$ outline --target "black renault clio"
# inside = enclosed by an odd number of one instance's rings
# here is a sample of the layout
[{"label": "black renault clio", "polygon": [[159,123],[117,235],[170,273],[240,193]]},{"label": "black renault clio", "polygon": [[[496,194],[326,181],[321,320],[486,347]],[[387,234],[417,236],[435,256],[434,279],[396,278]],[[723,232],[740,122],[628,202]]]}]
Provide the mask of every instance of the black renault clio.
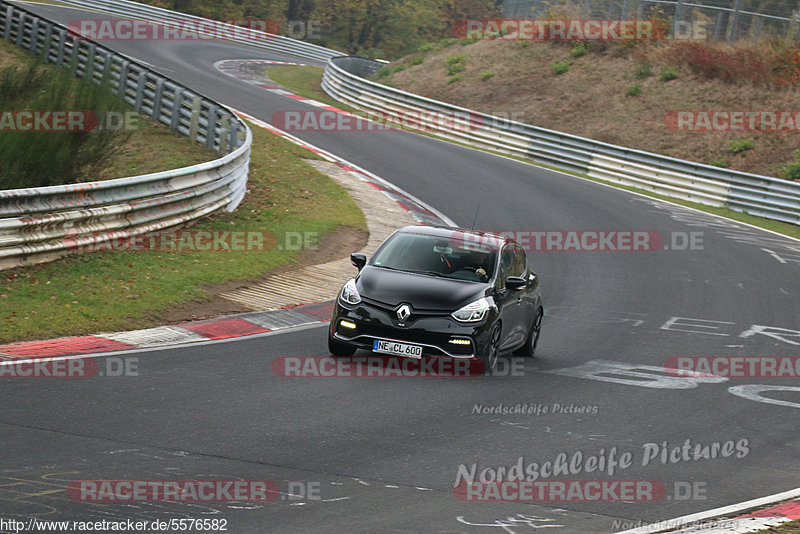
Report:
[{"label": "black renault clio", "polygon": [[494,369],[499,355],[513,351],[520,355],[533,356],[539,338],[543,315],[543,307],[538,277],[529,267],[525,253],[511,238],[480,231],[428,226],[408,226],[395,232],[384,241],[369,261],[363,254],[351,254],[352,263],[359,269],[359,275],[345,283],[337,298],[328,333],[329,351],[336,356],[352,356],[357,349],[418,359],[424,357],[477,358],[483,361],[484,369]]}]

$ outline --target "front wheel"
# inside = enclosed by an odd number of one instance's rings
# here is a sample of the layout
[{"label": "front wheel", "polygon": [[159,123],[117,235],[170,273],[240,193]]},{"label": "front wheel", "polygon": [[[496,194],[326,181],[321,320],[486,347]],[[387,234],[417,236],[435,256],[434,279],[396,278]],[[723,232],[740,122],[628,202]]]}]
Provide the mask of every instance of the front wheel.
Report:
[{"label": "front wheel", "polygon": [[541,332],[541,328],[543,316],[543,312],[542,308],[538,308],[524,346],[519,349],[515,354],[526,357],[533,357],[538,343]]},{"label": "front wheel", "polygon": [[328,339],[328,344],[329,352],[334,356],[342,357],[346,357],[353,356],[356,350],[356,347],[340,342],[336,340],[329,336]]},{"label": "front wheel", "polygon": [[491,331],[489,345],[487,348],[487,353],[479,358],[483,364],[483,372],[488,373],[494,370],[498,362],[501,328],[499,324],[495,324]]}]

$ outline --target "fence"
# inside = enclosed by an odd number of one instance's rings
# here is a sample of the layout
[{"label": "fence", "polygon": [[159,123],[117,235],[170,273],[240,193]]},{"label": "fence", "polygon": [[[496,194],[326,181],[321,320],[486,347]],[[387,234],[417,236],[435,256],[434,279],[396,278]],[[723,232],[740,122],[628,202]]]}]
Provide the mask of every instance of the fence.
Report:
[{"label": "fence", "polygon": [[[679,38],[704,38],[731,42],[739,39],[756,41],[762,38],[779,37],[794,39],[800,37],[800,7],[794,0],[705,0],[580,0],[560,4],[543,0],[504,0],[504,15],[508,17],[531,18],[545,18],[549,13],[557,13],[565,7],[578,17],[615,19],[626,18],[646,18],[659,17],[668,20],[672,29],[672,35]],[[702,27],[702,32],[694,30]]]},{"label": "fence", "polygon": [[380,62],[361,58],[342,57],[329,60],[321,86],[331,96],[359,109],[381,113],[386,116],[402,118],[413,117],[414,127],[436,132],[440,136],[459,142],[533,160],[560,168],[580,172],[599,179],[647,190],[659,194],[713,206],[727,206],[732,209],[800,225],[800,183],[710,166],[617,146],[480,113],[416,95],[376,83],[364,78],[384,65]]},{"label": "fence", "polygon": [[0,270],[27,264],[48,261],[69,253],[78,245],[95,244],[170,227],[196,219],[222,208],[232,212],[243,198],[246,184],[252,135],[246,124],[227,108],[193,91],[150,70],[143,65],[91,41],[73,38],[66,28],[4,1],[0,1],[0,36],[56,65],[70,68],[76,76],[95,81],[109,80],[113,88],[136,109],[167,125],[172,129],[223,154],[219,159],[190,167],[128,178],[68,185],[8,190],[0,190]]}]

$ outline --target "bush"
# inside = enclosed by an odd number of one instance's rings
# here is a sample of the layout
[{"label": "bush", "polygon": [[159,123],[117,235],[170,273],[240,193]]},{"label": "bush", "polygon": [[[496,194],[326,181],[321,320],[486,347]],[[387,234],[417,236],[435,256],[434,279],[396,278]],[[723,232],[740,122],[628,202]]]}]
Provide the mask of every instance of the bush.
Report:
[{"label": "bush", "polygon": [[495,76],[495,71],[491,70],[489,70],[481,73],[481,79],[482,81],[486,81],[490,79]]},{"label": "bush", "polygon": [[634,72],[634,79],[644,79],[649,77],[652,75],[651,64],[648,62],[644,62],[636,65]]},{"label": "bush", "polygon": [[445,61],[445,65],[448,75],[453,76],[465,70],[466,66],[467,60],[466,56],[460,54],[449,56]]},{"label": "bush", "polygon": [[643,92],[641,87],[640,84],[636,83],[629,87],[626,93],[626,96],[631,96],[631,97],[640,95]]},{"label": "bush", "polygon": [[781,173],[784,178],[791,180],[800,181],[800,150],[795,152],[796,160],[785,165],[781,167]]},{"label": "bush", "polygon": [[661,69],[659,78],[661,82],[665,82],[670,81],[678,77],[677,69],[674,67],[665,67]]},{"label": "bush", "polygon": [[590,47],[589,43],[580,42],[576,42],[570,51],[570,55],[575,58],[583,56],[589,51]]},{"label": "bush", "polygon": [[442,49],[442,45],[438,43],[426,43],[418,47],[417,51],[422,53],[427,52],[433,51],[437,51]]},{"label": "bush", "polygon": [[553,70],[556,75],[559,75],[568,72],[572,62],[568,60],[562,60],[564,61],[557,62],[552,65]]},{"label": "bush", "polygon": [[742,139],[729,142],[729,152],[734,153],[738,153],[753,149],[754,147],[754,142],[750,139]]},{"label": "bush", "polygon": [[[126,132],[92,129],[88,131],[28,132],[5,132],[0,135],[0,189],[60,185],[84,180],[100,172],[115,148],[130,136]],[[68,69],[59,69],[32,62],[25,67],[8,66],[0,72],[0,110],[30,110],[43,112],[61,110],[95,110],[98,114],[108,112],[126,112],[132,110],[122,99],[114,95],[108,81],[98,84],[73,78]]]},{"label": "bush", "polygon": [[740,48],[708,45],[696,42],[677,42],[671,44],[666,53],[667,59],[674,64],[686,65],[696,75],[709,79],[718,79],[728,83],[734,84],[746,81],[754,84],[781,87],[796,82],[793,76],[795,69],[792,62],[793,50],[788,48],[779,54],[766,48]]},{"label": "bush", "polygon": [[450,84],[460,81],[462,78],[463,77],[459,74],[456,74],[447,78],[447,83]]}]

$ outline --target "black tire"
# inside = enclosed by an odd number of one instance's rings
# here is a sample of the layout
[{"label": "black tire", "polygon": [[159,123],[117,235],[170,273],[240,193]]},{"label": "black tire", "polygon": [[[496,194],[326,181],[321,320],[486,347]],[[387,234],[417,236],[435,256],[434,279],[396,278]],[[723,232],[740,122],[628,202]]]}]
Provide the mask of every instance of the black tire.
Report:
[{"label": "black tire", "polygon": [[328,344],[329,352],[334,356],[342,357],[346,357],[353,356],[356,350],[356,347],[340,342],[336,340],[329,336],[328,339]]},{"label": "black tire", "polygon": [[542,308],[538,308],[524,345],[519,349],[514,354],[525,357],[533,357],[540,337],[543,314]]},{"label": "black tire", "polygon": [[494,370],[496,367],[499,355],[499,351],[501,327],[501,324],[495,324],[490,333],[490,340],[488,348],[488,353],[480,356],[480,359],[483,364],[483,372],[488,373]]}]

